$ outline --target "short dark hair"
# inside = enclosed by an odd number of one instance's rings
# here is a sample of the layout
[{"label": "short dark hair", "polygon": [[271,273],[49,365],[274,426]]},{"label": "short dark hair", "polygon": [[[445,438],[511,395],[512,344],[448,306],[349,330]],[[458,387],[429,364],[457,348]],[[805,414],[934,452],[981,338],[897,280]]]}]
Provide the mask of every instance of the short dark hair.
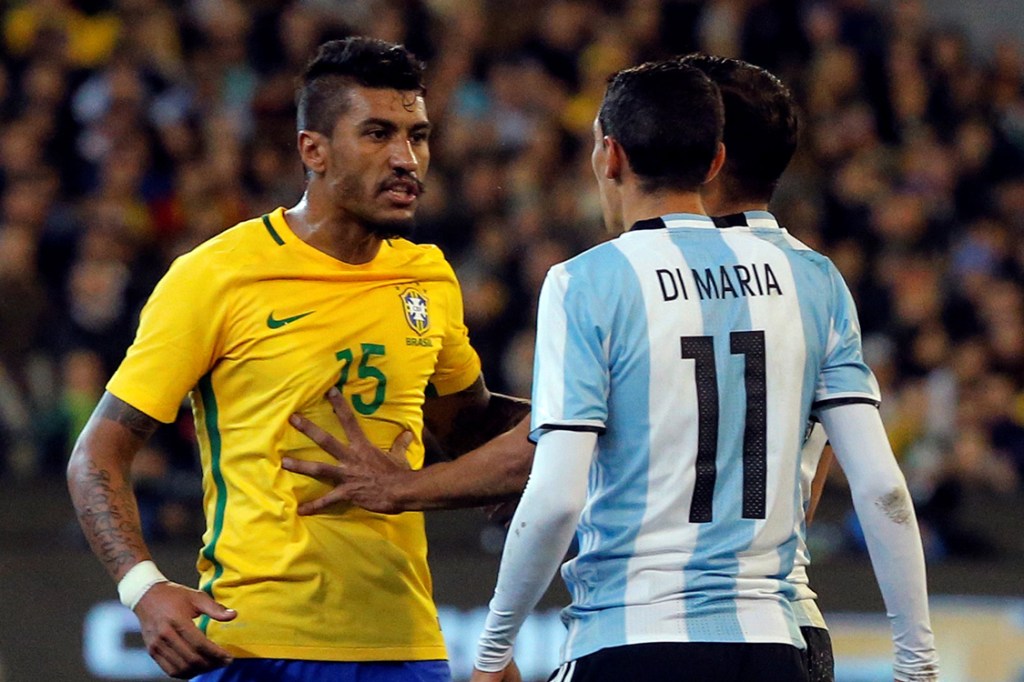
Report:
[{"label": "short dark hair", "polygon": [[680,61],[701,70],[719,87],[725,110],[724,142],[726,147],[726,161],[722,171],[725,193],[733,199],[768,201],[797,147],[799,127],[797,106],[789,89],[775,76],[765,69],[741,60],[701,54],[683,56]]},{"label": "short dark hair", "polygon": [[367,37],[355,36],[339,40],[331,40],[320,45],[316,54],[309,62],[301,76],[296,95],[297,113],[297,128],[329,135],[338,119],[346,111],[348,88],[354,85],[375,88],[409,91],[425,94],[423,75],[425,65],[403,46]]},{"label": "short dark hair", "polygon": [[644,64],[617,72],[610,77],[598,117],[603,134],[615,138],[623,148],[631,168],[641,179],[641,188],[648,192],[669,189],[692,191],[698,189],[705,179],[716,154],[722,137],[723,109],[718,89],[704,73],[677,60],[664,60]]}]

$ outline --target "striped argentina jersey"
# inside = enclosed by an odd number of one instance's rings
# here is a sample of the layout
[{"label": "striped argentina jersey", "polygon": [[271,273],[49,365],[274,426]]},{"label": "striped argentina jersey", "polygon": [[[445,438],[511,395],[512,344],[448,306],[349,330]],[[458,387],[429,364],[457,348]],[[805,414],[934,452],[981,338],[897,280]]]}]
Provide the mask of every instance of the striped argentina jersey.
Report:
[{"label": "striped argentina jersey", "polygon": [[550,429],[591,430],[600,433],[588,483],[588,497],[577,528],[579,554],[561,569],[573,602],[562,615],[569,628],[562,660],[571,660],[608,647],[655,641],[778,642],[804,646],[790,603],[798,594],[787,577],[793,567],[803,523],[800,451],[811,410],[833,401],[879,401],[878,385],[862,358],[859,328],[850,292],[832,263],[781,230],[769,212],[751,212],[744,224],[719,230],[708,216],[679,213],[637,223],[631,231],[550,269],[539,304],[531,437],[536,440]]}]

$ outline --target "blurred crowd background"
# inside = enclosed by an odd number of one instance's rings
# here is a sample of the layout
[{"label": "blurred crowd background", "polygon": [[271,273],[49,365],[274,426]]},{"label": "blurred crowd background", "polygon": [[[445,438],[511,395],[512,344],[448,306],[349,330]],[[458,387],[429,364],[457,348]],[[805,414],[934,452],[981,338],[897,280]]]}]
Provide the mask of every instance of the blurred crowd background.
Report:
[{"label": "blurred crowd background", "polygon": [[[321,40],[360,33],[404,43],[428,63],[428,110],[436,129],[416,240],[439,243],[455,266],[463,286],[468,324],[492,389],[529,396],[536,297],[548,267],[605,238],[590,168],[590,127],[609,73],[640,61],[698,50],[746,59],[774,71],[791,87],[802,107],[802,142],[772,207],[793,234],[835,260],[858,300],[867,356],[882,385],[884,421],[915,496],[931,559],[994,556],[1001,551],[984,530],[999,520],[976,518],[965,501],[976,495],[1024,498],[1024,55],[1016,42],[973,43],[959,27],[936,20],[923,0],[778,0],[522,0],[292,0],[33,0],[0,4],[0,479],[5,484],[62,476],[69,451],[129,343],[147,294],[175,257],[237,222],[296,202],[304,186],[295,146],[293,80]],[[161,430],[137,460],[135,471],[150,539],[194,535],[200,522],[198,471],[190,413],[185,405],[177,423]],[[857,528],[838,523],[833,545],[856,550]]]}]

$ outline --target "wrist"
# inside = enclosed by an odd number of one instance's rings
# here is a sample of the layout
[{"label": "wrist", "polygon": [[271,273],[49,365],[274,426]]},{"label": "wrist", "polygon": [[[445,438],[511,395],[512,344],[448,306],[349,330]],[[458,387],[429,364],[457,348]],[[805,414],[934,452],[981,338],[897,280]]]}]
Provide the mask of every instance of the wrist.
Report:
[{"label": "wrist", "polygon": [[117,587],[120,600],[122,604],[133,610],[149,589],[155,585],[164,582],[168,582],[167,578],[162,574],[153,561],[145,560],[134,565],[120,580]]},{"label": "wrist", "polygon": [[393,508],[395,513],[420,510],[422,508],[416,505],[415,485],[417,470],[401,470],[393,473],[393,479],[387,487],[389,497],[389,501]]}]

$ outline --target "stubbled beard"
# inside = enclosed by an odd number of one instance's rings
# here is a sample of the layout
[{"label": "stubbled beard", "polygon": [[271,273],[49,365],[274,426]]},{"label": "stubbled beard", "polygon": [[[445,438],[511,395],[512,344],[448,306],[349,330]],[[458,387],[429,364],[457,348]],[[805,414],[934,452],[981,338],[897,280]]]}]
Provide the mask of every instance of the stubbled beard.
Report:
[{"label": "stubbled beard", "polygon": [[[413,234],[415,226],[415,217],[386,220],[372,217],[373,208],[366,209],[359,200],[364,190],[359,175],[350,175],[342,181],[339,192],[334,199],[339,206],[351,206],[350,210],[352,215],[356,217],[363,228],[371,234],[381,239],[402,238],[408,238]],[[388,181],[384,181],[376,190],[378,194],[386,191]],[[417,179],[413,179],[418,184],[421,194],[424,190],[423,183]]]},{"label": "stubbled beard", "polygon": [[414,233],[416,224],[414,218],[386,221],[363,220],[363,224],[367,231],[376,236],[382,239],[403,238],[408,238]]}]

